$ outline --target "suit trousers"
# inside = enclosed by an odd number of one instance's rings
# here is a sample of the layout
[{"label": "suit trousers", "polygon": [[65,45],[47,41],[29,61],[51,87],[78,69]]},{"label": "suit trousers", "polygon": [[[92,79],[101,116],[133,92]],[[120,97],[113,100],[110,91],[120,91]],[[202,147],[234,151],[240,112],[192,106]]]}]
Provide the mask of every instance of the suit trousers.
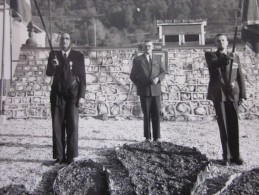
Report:
[{"label": "suit trousers", "polygon": [[63,102],[60,106],[52,106],[51,110],[52,114],[53,137],[53,158],[61,160],[67,158],[68,160],[72,160],[73,158],[78,156],[78,132],[79,112],[79,108],[77,107],[76,106],[74,102],[64,101]]},{"label": "suit trousers", "polygon": [[160,138],[160,115],[161,105],[160,96],[150,96],[144,97],[146,96],[140,96],[140,100],[143,113],[144,117],[144,137],[146,137],[146,139],[151,139],[150,120],[152,120],[153,138],[156,139]]},{"label": "suit trousers", "polygon": [[229,101],[225,101],[227,102],[213,102],[217,117],[217,121],[219,128],[222,147],[223,153],[223,159],[228,160],[232,158],[239,158],[240,154],[239,153],[239,135],[238,114],[238,103],[234,101],[235,102]]}]

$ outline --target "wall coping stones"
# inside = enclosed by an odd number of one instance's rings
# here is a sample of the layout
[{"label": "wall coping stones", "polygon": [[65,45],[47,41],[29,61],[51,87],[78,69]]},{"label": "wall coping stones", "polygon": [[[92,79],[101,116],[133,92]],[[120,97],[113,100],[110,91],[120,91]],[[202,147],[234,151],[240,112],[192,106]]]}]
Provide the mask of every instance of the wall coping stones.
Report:
[{"label": "wall coping stones", "polygon": [[[136,94],[136,89],[129,78],[133,58],[137,53],[137,47],[109,48],[75,47],[75,49],[80,51],[85,54],[86,77],[87,83],[85,104],[80,109],[80,116],[98,116],[103,114],[104,110],[99,108],[102,103],[106,106],[106,114],[110,117],[142,117],[139,98]],[[214,47],[206,45],[197,47],[163,47],[162,51],[155,51],[162,55],[167,54],[164,59],[168,68],[168,72],[162,84],[162,108],[165,120],[196,120],[214,117],[215,113],[211,102],[206,99],[209,76],[204,56],[204,51],[211,51],[216,49]],[[43,118],[50,117],[50,107],[49,98],[51,79],[45,75],[47,60],[50,48],[27,48],[23,47],[21,51],[20,58],[18,62],[10,89],[4,109],[8,116],[7,118]],[[239,118],[246,119],[258,116],[259,108],[258,104],[259,100],[259,78],[255,74],[259,66],[259,61],[257,56],[249,50],[246,45],[237,45],[237,51],[240,55],[241,61],[246,63],[243,65],[249,95],[248,100],[242,105],[244,113]],[[14,106],[16,104],[27,104],[22,111]],[[18,97],[30,98],[30,100],[18,102]],[[38,108],[38,112],[28,112],[31,108],[35,109]],[[34,106],[33,102],[42,104]],[[58,51],[58,48],[53,49]],[[251,64],[245,62],[252,62]]]}]

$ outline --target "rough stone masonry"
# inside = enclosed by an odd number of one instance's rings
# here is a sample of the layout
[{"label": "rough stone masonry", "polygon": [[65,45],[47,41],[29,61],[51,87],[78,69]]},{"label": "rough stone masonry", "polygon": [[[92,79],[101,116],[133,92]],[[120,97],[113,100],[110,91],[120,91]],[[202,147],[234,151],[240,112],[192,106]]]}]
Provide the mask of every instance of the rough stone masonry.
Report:
[{"label": "rough stone masonry", "polygon": [[[141,117],[142,115],[139,98],[136,94],[136,89],[129,78],[132,65],[132,61],[137,52],[137,48],[112,48],[108,49],[74,48],[81,51],[85,56],[86,75],[87,87],[85,104],[80,109],[80,116],[99,116],[106,115],[112,117],[122,116],[123,117]],[[209,75],[204,56],[204,52],[212,50],[212,47],[205,47],[193,48],[179,47],[177,48],[165,48],[161,51],[156,51],[157,54],[163,56],[167,71],[167,75],[162,84],[162,101],[163,119],[172,121],[179,120],[202,120],[214,117],[215,113],[212,103],[206,99]],[[45,73],[49,52],[49,48],[22,48],[20,56],[6,100],[4,106],[4,112],[8,118],[50,118],[50,103],[49,99],[51,82],[51,78],[46,76]],[[248,98],[240,108],[240,119],[258,118],[259,108],[259,58],[247,48],[243,46],[239,46],[236,51],[240,57],[246,82]]]}]

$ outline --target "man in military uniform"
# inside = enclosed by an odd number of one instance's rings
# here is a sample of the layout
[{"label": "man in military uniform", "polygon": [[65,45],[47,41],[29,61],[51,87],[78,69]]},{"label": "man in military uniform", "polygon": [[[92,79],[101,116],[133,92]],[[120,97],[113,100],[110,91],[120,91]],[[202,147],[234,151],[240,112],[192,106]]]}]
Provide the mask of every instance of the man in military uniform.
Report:
[{"label": "man in military uniform", "polygon": [[86,86],[85,71],[84,58],[83,54],[75,50],[71,49],[72,40],[70,34],[66,33],[61,34],[60,44],[61,50],[59,51],[51,52],[49,56],[47,68],[46,73],[47,76],[53,76],[53,82],[51,88],[50,102],[51,102],[52,125],[53,129],[53,157],[57,163],[66,163],[71,164],[74,160],[74,158],[78,156],[78,133],[79,111],[79,105],[83,103],[84,101]]},{"label": "man in military uniform", "polygon": [[[216,112],[218,125],[219,127],[223,153],[223,164],[227,165],[231,162],[239,165],[243,165],[243,161],[240,156],[239,149],[239,137],[238,114],[238,106],[242,103],[242,99],[246,99],[246,95],[245,84],[243,77],[242,68],[240,63],[239,56],[234,53],[228,51],[228,41],[227,36],[222,34],[215,35],[215,44],[217,47],[217,52],[206,52],[205,56],[209,71],[210,79],[208,89],[208,99],[213,101],[214,107]],[[232,69],[231,66],[231,62],[232,64]]]}]

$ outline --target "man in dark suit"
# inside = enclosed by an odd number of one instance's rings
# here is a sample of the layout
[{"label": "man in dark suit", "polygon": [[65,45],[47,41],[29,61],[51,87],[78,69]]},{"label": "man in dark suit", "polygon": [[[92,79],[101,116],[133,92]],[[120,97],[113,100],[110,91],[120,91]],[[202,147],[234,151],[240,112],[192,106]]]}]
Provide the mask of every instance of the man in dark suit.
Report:
[{"label": "man in dark suit", "polygon": [[152,41],[145,41],[144,46],[144,54],[139,56],[135,57],[133,61],[133,66],[131,71],[130,78],[137,88],[137,93],[140,97],[141,105],[144,117],[144,136],[149,143],[151,141],[150,120],[152,120],[153,136],[154,141],[159,141],[160,137],[161,137],[160,132],[160,119],[161,103],[160,99],[161,91],[161,82],[165,76],[165,68],[162,64],[161,56],[155,55],[152,56],[153,45]]},{"label": "man in dark suit", "polygon": [[[219,127],[223,153],[223,164],[227,165],[231,162],[236,163],[234,164],[242,165],[243,161],[240,156],[239,149],[239,137],[238,114],[238,106],[242,103],[242,99],[246,99],[245,83],[243,78],[242,69],[239,58],[235,53],[228,52],[228,43],[227,36],[222,34],[218,34],[215,38],[215,44],[217,47],[217,52],[206,52],[205,56],[209,71],[210,79],[208,89],[208,99],[213,101],[215,110],[216,112],[218,125]],[[232,71],[230,66],[232,60]]]},{"label": "man in dark suit", "polygon": [[50,96],[52,120],[53,134],[53,157],[57,163],[65,163],[65,162],[69,164],[73,162],[74,158],[78,156],[78,133],[79,111],[79,104],[82,104],[84,101],[86,86],[85,71],[84,58],[83,54],[75,50],[71,49],[72,40],[70,34],[64,32],[61,36],[60,43],[61,51],[50,52],[46,73],[47,76],[53,76],[53,82],[51,88],[51,92]]}]

